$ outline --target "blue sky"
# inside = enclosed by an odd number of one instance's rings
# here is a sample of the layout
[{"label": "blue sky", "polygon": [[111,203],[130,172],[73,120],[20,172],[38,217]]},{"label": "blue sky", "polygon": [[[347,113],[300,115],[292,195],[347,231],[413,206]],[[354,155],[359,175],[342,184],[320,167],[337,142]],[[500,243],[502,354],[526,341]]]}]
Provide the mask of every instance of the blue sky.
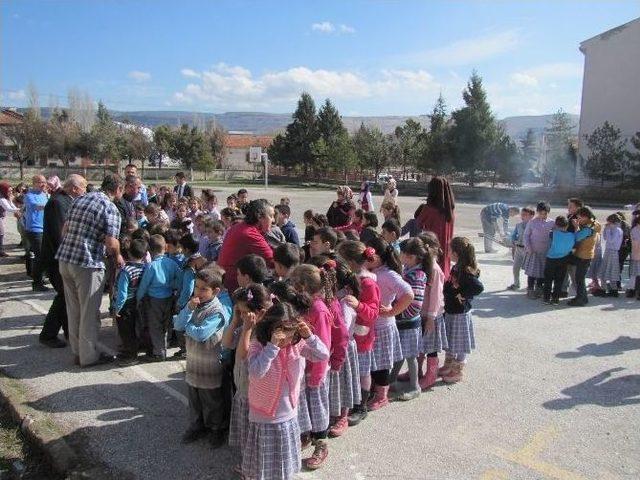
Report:
[{"label": "blue sky", "polygon": [[465,82],[474,68],[482,75],[493,107],[498,117],[550,113],[560,108],[579,114],[583,57],[577,48],[581,41],[640,16],[639,1],[364,1],[205,1],[193,0],[101,1],[5,0],[0,3],[1,25],[1,104],[24,106],[29,81],[38,88],[41,105],[65,104],[68,90],[77,87],[116,110],[188,110],[214,112],[241,111],[291,112],[301,91],[309,91],[319,103],[329,96],[344,115],[420,114],[429,112],[440,91],[451,108],[459,106]]}]

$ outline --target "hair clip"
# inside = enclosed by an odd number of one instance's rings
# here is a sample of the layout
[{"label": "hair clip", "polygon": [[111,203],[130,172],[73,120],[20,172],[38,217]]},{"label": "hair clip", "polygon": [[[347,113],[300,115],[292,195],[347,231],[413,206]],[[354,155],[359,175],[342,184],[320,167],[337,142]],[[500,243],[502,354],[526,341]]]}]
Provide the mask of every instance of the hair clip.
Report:
[{"label": "hair clip", "polygon": [[375,249],[372,247],[366,247],[363,253],[364,258],[368,260],[372,260],[373,259],[375,254],[376,254]]},{"label": "hair clip", "polygon": [[249,289],[247,289],[247,300],[250,301],[254,298],[252,291]]}]

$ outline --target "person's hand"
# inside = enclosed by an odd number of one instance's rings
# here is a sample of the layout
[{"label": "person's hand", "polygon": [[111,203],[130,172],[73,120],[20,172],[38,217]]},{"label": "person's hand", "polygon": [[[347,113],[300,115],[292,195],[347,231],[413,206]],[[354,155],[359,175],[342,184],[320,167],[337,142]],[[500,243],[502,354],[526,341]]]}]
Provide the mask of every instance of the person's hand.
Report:
[{"label": "person's hand", "polygon": [[380,305],[379,310],[380,315],[386,316],[390,314],[392,311],[392,306]]},{"label": "person's hand", "polygon": [[252,329],[256,324],[258,320],[258,316],[253,312],[248,312],[243,314],[243,327],[246,329]]},{"label": "person's hand", "polygon": [[277,329],[273,331],[271,338],[271,343],[279,348],[283,346],[286,339],[286,335],[281,329]]},{"label": "person's hand", "polygon": [[121,315],[116,312],[115,311],[112,317],[112,318],[114,322],[118,322],[120,320],[121,316]]},{"label": "person's hand", "polygon": [[119,269],[124,267],[126,263],[122,255],[120,254],[118,254],[116,258],[116,263]]},{"label": "person's hand", "polygon": [[187,305],[190,310],[195,310],[200,304],[200,300],[198,297],[194,296],[189,300],[189,301]]},{"label": "person's hand", "polygon": [[573,225],[574,229],[577,228],[579,228],[579,223],[577,218],[573,218],[571,221],[572,225]]},{"label": "person's hand", "polygon": [[352,295],[346,295],[343,299],[346,304],[355,310],[357,309],[360,303],[357,298]]},{"label": "person's hand", "polygon": [[300,336],[304,339],[308,339],[312,334],[312,332],[308,324],[301,320],[298,323],[298,332]]},{"label": "person's hand", "polygon": [[435,323],[435,319],[431,318],[432,317],[427,317],[425,323],[424,321],[423,330],[427,333],[433,333],[435,330],[436,325]]}]

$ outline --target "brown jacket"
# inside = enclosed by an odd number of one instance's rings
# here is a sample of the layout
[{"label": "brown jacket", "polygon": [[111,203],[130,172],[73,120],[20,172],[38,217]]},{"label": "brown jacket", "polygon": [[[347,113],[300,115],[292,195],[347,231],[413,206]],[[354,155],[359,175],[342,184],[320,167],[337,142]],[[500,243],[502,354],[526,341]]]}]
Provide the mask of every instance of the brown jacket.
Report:
[{"label": "brown jacket", "polygon": [[575,249],[574,254],[577,257],[581,259],[593,259],[596,242],[601,233],[602,227],[595,219],[592,224],[583,226],[581,226],[579,231],[586,229],[592,230],[592,234],[578,242]]}]

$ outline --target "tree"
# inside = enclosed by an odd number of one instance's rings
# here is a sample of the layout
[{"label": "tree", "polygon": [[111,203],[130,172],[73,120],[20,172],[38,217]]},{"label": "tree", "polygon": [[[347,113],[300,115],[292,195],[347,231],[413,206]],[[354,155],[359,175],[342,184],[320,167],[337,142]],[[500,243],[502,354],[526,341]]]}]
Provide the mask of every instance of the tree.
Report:
[{"label": "tree", "polygon": [[358,130],[354,135],[353,142],[358,162],[362,170],[368,170],[373,169],[376,180],[383,168],[388,165],[389,156],[388,153],[389,144],[383,133],[376,127],[366,127],[363,122]]},{"label": "tree", "polygon": [[538,172],[542,179],[543,184],[547,186],[552,184],[563,185],[575,184],[575,164],[572,158],[570,148],[572,137],[572,130],[574,127],[568,114],[559,109],[552,117],[548,125],[545,129],[546,147],[545,154],[538,168]]},{"label": "tree", "polygon": [[316,159],[315,166],[316,169],[331,169],[331,170],[344,173],[346,182],[348,178],[348,171],[355,166],[356,162],[355,153],[353,149],[353,145],[346,129],[343,124],[342,119],[338,111],[328,98],[318,112],[317,121],[317,128],[319,137],[312,146],[312,152]]},{"label": "tree", "polygon": [[297,165],[302,165],[305,174],[307,174],[310,168],[314,167],[316,158],[313,152],[312,146],[316,140],[320,137],[316,121],[316,111],[315,104],[311,96],[305,92],[301,96],[296,110],[293,115],[293,122],[288,125],[286,129],[286,141],[287,153]]},{"label": "tree", "polygon": [[467,84],[466,88],[463,92],[463,99],[466,106],[453,112],[452,116],[454,123],[451,134],[455,165],[459,170],[465,173],[469,185],[473,186],[476,182],[478,171],[483,169],[488,157],[492,152],[496,141],[498,140],[496,122],[486,97],[481,78],[475,71]]},{"label": "tree", "polygon": [[40,116],[40,110],[37,91],[34,85],[30,83],[28,96],[29,100],[29,107],[22,118],[22,122],[3,126],[2,133],[15,147],[14,159],[18,162],[20,171],[20,178],[24,179],[24,164],[28,162],[35,162],[41,153],[46,150],[47,138],[46,127]]},{"label": "tree", "polygon": [[165,124],[166,125],[160,125],[155,128],[153,136],[153,140],[158,160],[157,165],[158,169],[161,169],[163,156],[168,155],[172,149],[174,134],[170,126]]},{"label": "tree", "polygon": [[395,160],[395,165],[401,167],[402,171],[402,178],[406,179],[408,169],[417,168],[422,151],[422,136],[423,130],[420,123],[412,119],[409,119],[401,126],[396,127],[394,134],[395,140],[392,150],[393,153],[391,157]]},{"label": "tree", "polygon": [[270,162],[274,165],[283,166],[288,172],[293,166],[292,158],[290,155],[290,148],[287,142],[286,134],[277,133],[267,151]]},{"label": "tree", "polygon": [[212,157],[213,164],[213,168],[221,168],[225,158],[226,154],[225,140],[226,132],[214,122],[212,121],[207,123],[205,130],[205,139]]},{"label": "tree", "polygon": [[621,140],[620,135],[621,131],[606,120],[603,125],[597,128],[590,134],[585,135],[586,140],[589,153],[587,158],[584,162],[584,167],[585,171],[591,178],[600,179],[601,187],[606,179],[610,178],[617,173],[621,173],[621,181],[624,182],[624,172],[621,168],[625,155],[627,139]]},{"label": "tree", "polygon": [[498,181],[513,186],[520,185],[526,171],[521,161],[522,157],[518,153],[518,149],[516,144],[504,130],[504,127],[498,126],[496,134],[497,138],[489,155],[485,164],[485,169],[492,173],[491,182],[494,189]]},{"label": "tree", "polygon": [[202,153],[202,154],[196,161],[196,167],[200,170],[204,172],[204,178],[206,181],[208,175],[216,166],[216,162],[210,148],[205,148]]},{"label": "tree", "polygon": [[204,134],[195,127],[190,127],[185,123],[177,131],[173,132],[173,140],[169,152],[171,157],[180,159],[187,168],[191,170],[198,160],[203,156],[206,149],[206,143]]},{"label": "tree", "polygon": [[520,155],[522,168],[524,168],[526,173],[538,163],[539,159],[539,151],[533,129],[528,129],[524,137],[520,141]]},{"label": "tree", "polygon": [[153,151],[153,141],[145,130],[139,126],[132,126],[125,131],[124,136],[126,140],[126,155],[131,163],[134,160],[140,160],[141,164],[141,177],[144,177],[145,165],[146,160],[150,157]]},{"label": "tree", "polygon": [[635,173],[640,172],[640,130],[631,138],[631,143],[636,150],[637,151],[633,152],[629,150],[625,153],[625,159],[623,162],[623,171],[631,172]]},{"label": "tree", "polygon": [[118,143],[117,138],[120,134],[105,105],[99,100],[95,123],[92,125],[92,135],[94,139],[94,149],[93,154],[96,160],[103,162],[105,174],[109,164],[118,159],[120,153],[118,147]]},{"label": "tree", "polygon": [[66,176],[70,163],[78,154],[82,153],[81,130],[78,124],[71,118],[70,113],[66,110],[58,110],[53,112],[49,120],[47,127],[49,143],[49,152],[62,160]]},{"label": "tree", "polygon": [[88,93],[72,87],[68,92],[68,110],[70,118],[74,121],[83,132],[90,132],[96,120],[96,114],[93,101]]},{"label": "tree", "polygon": [[451,153],[450,130],[447,120],[446,105],[442,94],[440,94],[429,117],[430,121],[430,126],[429,130],[422,133],[421,148],[417,166],[422,171],[426,173],[433,172],[437,174],[446,172],[451,169]]}]

